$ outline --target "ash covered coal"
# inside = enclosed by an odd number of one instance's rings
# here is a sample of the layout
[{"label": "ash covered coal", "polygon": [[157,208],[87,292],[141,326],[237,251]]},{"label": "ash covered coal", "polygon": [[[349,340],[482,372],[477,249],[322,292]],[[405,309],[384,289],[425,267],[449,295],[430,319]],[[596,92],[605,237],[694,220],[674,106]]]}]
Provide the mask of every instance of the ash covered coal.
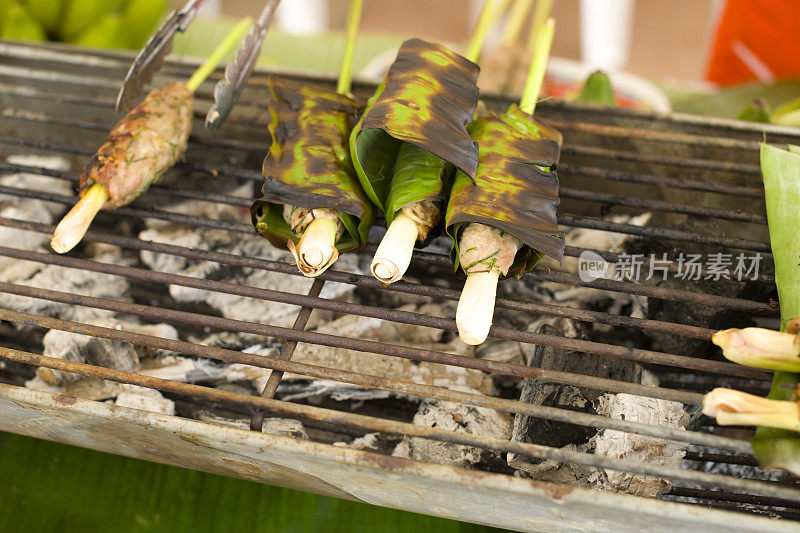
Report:
[{"label": "ash covered coal", "polygon": [[[538,419],[516,414],[512,440],[544,445],[605,456],[678,467],[685,452],[681,443],[622,432]],[[526,380],[523,384],[520,400],[524,402],[561,408],[665,427],[680,428],[685,426],[688,420],[681,403],[623,394],[605,394],[589,389],[539,380]],[[547,460],[537,461],[515,454],[509,454],[507,463],[522,475],[536,479],[572,485],[592,487],[650,497],[659,497],[669,490],[672,482],[667,479]],[[635,363],[590,355],[547,346],[538,346],[527,352],[527,363],[533,366],[657,386],[655,377]],[[582,336],[581,327],[567,319],[545,319],[531,326],[537,332],[564,336],[573,338]]]}]

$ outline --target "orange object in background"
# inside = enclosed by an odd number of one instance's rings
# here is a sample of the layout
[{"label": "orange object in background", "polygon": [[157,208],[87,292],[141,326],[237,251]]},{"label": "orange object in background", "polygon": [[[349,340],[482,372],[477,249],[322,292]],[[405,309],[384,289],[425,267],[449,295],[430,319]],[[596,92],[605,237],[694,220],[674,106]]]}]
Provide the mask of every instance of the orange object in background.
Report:
[{"label": "orange object in background", "polygon": [[766,83],[787,78],[800,78],[800,0],[726,0],[718,25],[706,76],[708,80],[724,86],[751,81]]}]

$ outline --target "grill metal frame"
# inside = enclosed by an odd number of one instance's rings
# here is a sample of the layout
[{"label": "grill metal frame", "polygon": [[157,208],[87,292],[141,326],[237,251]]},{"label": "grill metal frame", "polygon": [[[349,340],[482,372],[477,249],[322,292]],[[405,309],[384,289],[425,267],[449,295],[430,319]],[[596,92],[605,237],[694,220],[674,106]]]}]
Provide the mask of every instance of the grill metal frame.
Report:
[{"label": "grill metal frame", "polygon": [[[301,306],[292,328],[288,328],[0,282],[0,292],[111,311],[169,323],[251,333],[284,340],[278,359],[1,309],[0,320],[65,331],[218,360],[242,363],[274,370],[260,398],[88,365],[0,347],[0,359],[154,388],[178,396],[239,406],[252,414],[251,428],[259,429],[266,413],[396,435],[410,435],[511,453],[666,477],[678,482],[668,498],[690,497],[713,509],[766,511],[792,519],[800,518],[800,491],[796,486],[642,463],[455,432],[272,399],[284,372],[472,405],[556,421],[654,436],[705,448],[686,457],[735,464],[754,464],[749,442],[719,432],[671,429],[543,406],[291,361],[296,344],[303,342],[468,368],[490,373],[672,400],[696,407],[703,395],[689,390],[644,385],[314,332],[305,329],[314,308],[455,332],[454,320],[318,297],[326,281],[345,283],[364,289],[456,301],[459,289],[403,281],[384,288],[373,277],[329,269],[305,294],[296,294],[2,246],[0,256],[109,274],[135,281],[183,286]],[[789,530],[796,525],[745,514],[532,481],[288,439],[114,407],[0,384],[0,429],[409,510],[524,530],[572,526],[619,531],[679,525],[722,531],[734,520],[741,528]],[[726,224],[720,234],[700,234],[664,226],[632,226],[561,209],[558,222],[565,227],[595,229],[683,244],[716,245],[769,256],[757,161],[759,140],[800,143],[800,132],[790,128],[543,101],[538,111],[564,131],[566,142],[559,174],[571,184],[561,189],[570,206],[599,203],[607,208],[712,218]],[[133,56],[123,52],[94,52],[62,45],[26,45],[0,42],[0,153],[55,153],[86,158],[113,123],[113,96]],[[201,125],[219,71],[199,90],[195,132],[190,139],[190,156],[180,169],[196,176],[221,175],[252,183],[262,180],[256,169],[191,158],[192,147],[263,155],[266,145],[252,141],[265,125],[256,112],[265,108],[259,89],[270,70],[259,68],[223,131],[227,136],[205,134]],[[711,382],[746,383],[764,389],[771,374],[731,363],[492,326],[490,337],[530,344],[553,346],[701,374]],[[537,269],[523,278],[737,311],[768,318],[779,316],[776,304],[608,279],[585,283],[572,274]],[[222,194],[210,199],[198,192],[158,184],[133,205],[115,210],[115,216],[164,220],[189,227],[225,229],[242,238],[253,234],[249,224],[199,218],[168,211],[169,204],[152,205],[148,198],[173,197],[249,208],[250,199]],[[497,307],[707,341],[713,331],[705,327],[623,316],[547,303],[498,298]],[[85,241],[297,276],[296,267],[285,263],[146,241],[91,229]],[[586,191],[578,185],[587,178],[622,187],[652,187],[666,192],[664,198],[649,197],[643,188],[634,195]],[[74,197],[0,185],[0,194],[70,205]],[[28,172],[76,182],[78,174],[2,162],[0,173]],[[80,424],[128,431],[147,444],[124,443],[109,436],[81,434]],[[157,81],[186,77],[195,61],[169,61]],[[54,226],[0,217],[0,226],[51,234]],[[167,453],[177,439],[199,439],[203,444],[183,455]],[[413,261],[440,267],[450,264],[445,255],[418,253]],[[80,133],[72,144],[51,138],[55,127]],[[334,83],[328,78],[295,72],[281,73],[316,83]],[[750,212],[713,199],[741,198]],[[500,107],[509,101],[489,94],[488,105]],[[372,84],[355,83],[356,93],[369,94]],[[754,283],[771,284],[774,278],[763,273]],[[585,250],[568,246],[566,256],[575,257]],[[615,253],[593,250],[612,261]],[[726,228],[745,228],[730,237]],[[393,488],[405,494],[392,500]],[[649,519],[671,520],[655,526]]]}]

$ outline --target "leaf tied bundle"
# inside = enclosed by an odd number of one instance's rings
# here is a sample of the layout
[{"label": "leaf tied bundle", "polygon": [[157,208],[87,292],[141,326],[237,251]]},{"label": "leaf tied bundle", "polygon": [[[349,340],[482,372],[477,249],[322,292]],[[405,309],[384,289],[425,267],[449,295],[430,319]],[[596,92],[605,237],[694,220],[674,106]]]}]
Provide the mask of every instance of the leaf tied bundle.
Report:
[{"label": "leaf tied bundle", "polygon": [[341,252],[362,248],[366,241],[368,232],[374,220],[374,211],[356,176],[347,147],[348,138],[356,118],[357,107],[354,101],[346,96],[282,78],[271,77],[269,81],[270,101],[270,122],[268,127],[272,142],[262,168],[263,179],[262,196],[251,206],[251,220],[255,229],[277,247],[286,248],[288,240],[298,244],[301,238],[290,228],[283,215],[283,206],[287,205],[310,209],[328,208],[334,210],[345,229],[344,234],[336,241],[336,248]]},{"label": "leaf tied bundle", "polygon": [[488,112],[474,120],[468,130],[480,147],[480,158],[474,182],[463,172],[456,173],[445,217],[446,228],[454,242],[451,253],[456,270],[459,266],[459,237],[463,227],[469,223],[480,223],[514,235],[523,244],[506,276],[516,277],[532,269],[544,253],[560,261],[563,257],[565,239],[557,224],[556,213],[559,204],[557,175],[555,169],[559,154],[562,137],[558,131],[524,113],[513,104],[503,115]]}]

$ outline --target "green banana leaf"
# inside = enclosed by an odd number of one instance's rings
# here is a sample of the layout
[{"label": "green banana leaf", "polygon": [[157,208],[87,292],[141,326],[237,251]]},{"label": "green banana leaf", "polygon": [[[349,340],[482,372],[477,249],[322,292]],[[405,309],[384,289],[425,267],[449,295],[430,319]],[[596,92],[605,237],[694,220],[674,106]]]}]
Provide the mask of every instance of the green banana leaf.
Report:
[{"label": "green banana leaf", "polygon": [[772,121],[769,103],[762,99],[753,99],[748,105],[736,118],[742,120],[765,123],[769,123]]},{"label": "green banana leaf", "polygon": [[[452,183],[452,178],[455,170],[453,165],[414,144],[405,142],[400,144],[397,154],[393,174],[385,204],[386,227],[390,225],[394,217],[405,205],[426,200],[435,201],[443,201]],[[427,237],[432,237],[435,232],[429,232]]]},{"label": "green banana leaf", "polygon": [[342,252],[361,248],[366,242],[368,232],[374,221],[374,211],[355,174],[347,147],[347,140],[356,118],[356,103],[348,97],[282,78],[271,77],[269,81],[270,101],[270,123],[268,127],[272,142],[262,168],[264,179],[261,198],[257,199],[251,207],[251,220],[255,229],[277,247],[285,248],[289,238],[296,243],[300,241],[283,218],[283,205],[310,208],[334,208],[346,230],[335,246]]},{"label": "green banana leaf", "polygon": [[[474,178],[478,160],[478,149],[466,129],[474,113],[478,100],[477,78],[479,67],[444,46],[412,38],[403,44],[386,78],[368,102],[365,113],[350,135],[350,147],[354,166],[367,196],[386,213],[388,223],[399,208],[409,202],[443,197],[448,177],[447,162]],[[412,148],[401,148],[404,142],[414,144],[419,150]],[[403,155],[401,164],[396,167],[398,155]],[[417,170],[424,170],[424,176],[417,174]]]},{"label": "green banana leaf", "polygon": [[[775,265],[775,277],[780,304],[782,331],[789,320],[800,315],[800,241],[797,237],[797,207],[800,203],[800,147],[790,146],[788,151],[762,143],[761,162],[771,246]],[[754,453],[763,468],[782,468],[800,476],[800,433],[776,428],[758,427],[752,442]],[[768,398],[778,400],[792,400],[795,393],[795,388],[800,381],[800,374],[776,371]]]},{"label": "green banana leaf", "polygon": [[575,101],[615,106],[616,102],[614,96],[613,88],[607,74],[598,70],[590,74],[586,80],[579,94],[575,97]]},{"label": "green banana leaf", "polygon": [[556,213],[559,202],[557,177],[555,167],[558,160],[562,138],[560,132],[522,112],[517,105],[511,105],[504,115],[487,113],[473,121],[469,128],[470,134],[480,147],[480,158],[474,182],[461,171],[456,173],[445,216],[445,223],[448,234],[453,238],[451,256],[457,270],[459,266],[458,239],[461,227],[467,223],[475,222],[494,227],[512,234],[524,243],[506,277],[517,277],[533,268],[544,254],[562,261],[565,243],[564,234],[558,230]]}]

